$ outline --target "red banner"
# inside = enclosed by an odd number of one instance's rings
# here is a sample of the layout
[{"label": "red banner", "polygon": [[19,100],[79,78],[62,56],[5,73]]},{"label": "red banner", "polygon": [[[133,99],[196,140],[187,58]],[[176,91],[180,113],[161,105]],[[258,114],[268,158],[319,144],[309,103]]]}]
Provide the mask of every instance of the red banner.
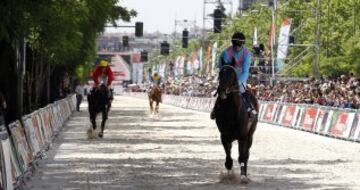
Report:
[{"label": "red banner", "polygon": [[295,114],[296,107],[294,106],[290,106],[288,107],[287,108],[285,114],[281,122],[282,125],[288,126],[292,126],[292,122]]},{"label": "red banner", "polygon": [[348,112],[347,114],[347,112],[343,112],[341,113],[340,113],[337,117],[336,121],[334,125],[331,129],[331,131],[330,131],[332,135],[340,137],[341,136],[342,136],[345,131],[347,127]]},{"label": "red banner", "polygon": [[318,110],[317,108],[313,108],[309,107],[310,108],[306,108],[304,117],[303,118],[302,127],[300,128],[304,128],[303,129],[312,131],[313,128],[315,123],[316,115]]},{"label": "red banner", "polygon": [[263,117],[263,120],[267,121],[271,121],[272,119],[273,114],[274,110],[274,104],[268,104],[265,109],[265,113]]}]

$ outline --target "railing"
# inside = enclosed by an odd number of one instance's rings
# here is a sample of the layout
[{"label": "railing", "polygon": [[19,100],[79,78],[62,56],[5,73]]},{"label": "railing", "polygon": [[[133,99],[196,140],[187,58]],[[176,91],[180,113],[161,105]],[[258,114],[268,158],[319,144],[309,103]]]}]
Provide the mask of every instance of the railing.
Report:
[{"label": "railing", "polygon": [[[274,124],[294,129],[301,130],[321,135],[352,141],[360,142],[360,110],[348,109],[344,109],[314,105],[304,104],[295,104],[276,102],[269,102],[263,101],[260,102],[259,119],[262,122]],[[215,98],[205,98],[181,96],[169,95],[163,95],[163,103],[172,105],[188,109],[210,112],[215,102]],[[143,99],[147,98],[147,93],[131,93],[128,92],[123,95],[131,95],[131,97],[138,97]]]},{"label": "railing", "polygon": [[26,178],[33,173],[37,165],[38,160],[46,157],[45,151],[49,149],[53,139],[59,132],[75,109],[76,103],[76,99],[75,94],[67,98],[57,101],[28,115],[24,116],[21,121],[15,121],[8,126],[9,132],[4,125],[0,126],[0,141],[1,145],[0,154],[0,158],[3,162],[0,172],[1,176],[1,185],[0,189],[12,190],[15,189],[22,189],[24,183]]}]

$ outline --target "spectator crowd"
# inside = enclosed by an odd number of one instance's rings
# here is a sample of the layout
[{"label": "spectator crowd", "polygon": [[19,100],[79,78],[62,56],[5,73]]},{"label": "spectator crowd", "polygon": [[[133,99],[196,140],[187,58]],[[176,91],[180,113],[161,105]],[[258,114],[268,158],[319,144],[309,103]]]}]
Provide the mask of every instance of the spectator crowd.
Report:
[{"label": "spectator crowd", "polygon": [[[291,103],[314,104],[324,106],[329,106],[343,108],[360,109],[360,79],[356,78],[351,74],[349,76],[343,75],[337,78],[330,78],[310,79],[298,81],[291,81],[287,80],[283,81],[277,81],[276,84],[271,86],[264,83],[254,82],[250,82],[249,87],[256,91],[256,95],[259,100],[266,101],[274,101]],[[177,95],[199,97],[211,97],[215,92],[218,84],[217,79],[213,77],[203,78],[195,76],[189,76],[178,80],[171,78],[163,81],[162,88],[164,93]],[[135,91],[146,91],[149,87],[150,83],[139,88]]]}]

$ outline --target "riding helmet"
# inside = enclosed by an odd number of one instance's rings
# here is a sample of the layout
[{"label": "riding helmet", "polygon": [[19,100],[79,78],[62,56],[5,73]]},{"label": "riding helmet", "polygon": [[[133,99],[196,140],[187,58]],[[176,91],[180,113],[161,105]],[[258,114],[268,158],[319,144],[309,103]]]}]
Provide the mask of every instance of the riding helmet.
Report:
[{"label": "riding helmet", "polygon": [[241,32],[235,32],[232,37],[232,45],[235,46],[242,46],[245,42],[245,35]]}]

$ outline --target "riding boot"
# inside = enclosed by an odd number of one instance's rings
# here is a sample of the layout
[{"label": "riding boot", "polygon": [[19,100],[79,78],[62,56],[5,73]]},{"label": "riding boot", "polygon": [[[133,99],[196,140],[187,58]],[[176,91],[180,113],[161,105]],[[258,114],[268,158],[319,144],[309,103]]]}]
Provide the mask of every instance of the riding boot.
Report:
[{"label": "riding boot", "polygon": [[258,114],[254,106],[251,102],[250,97],[247,91],[243,93],[241,93],[241,95],[243,98],[247,111],[248,112],[250,117],[253,118],[253,117],[257,117],[257,113]]},{"label": "riding boot", "polygon": [[210,114],[210,119],[213,120],[216,118],[215,111],[216,106],[215,105]]},{"label": "riding boot", "polygon": [[213,120],[216,118],[216,110],[218,106],[217,103],[217,99],[215,103],[215,104],[210,114],[210,119]]}]

